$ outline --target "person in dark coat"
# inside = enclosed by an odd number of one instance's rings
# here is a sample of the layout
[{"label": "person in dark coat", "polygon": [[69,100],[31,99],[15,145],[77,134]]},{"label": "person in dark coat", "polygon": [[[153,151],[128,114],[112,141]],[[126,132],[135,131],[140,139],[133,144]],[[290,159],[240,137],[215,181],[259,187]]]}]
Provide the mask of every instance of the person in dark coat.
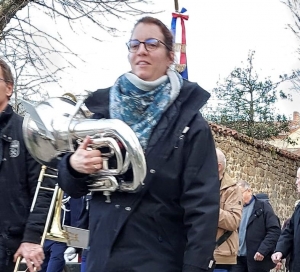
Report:
[{"label": "person in dark coat", "polygon": [[[89,203],[91,199],[91,193],[89,193],[89,194],[77,199],[73,198],[70,198],[67,208],[69,211],[67,214],[69,218],[68,221],[69,221],[69,225],[72,226],[83,229],[88,229],[89,215]],[[66,262],[70,261],[76,257],[76,254],[78,254],[81,261],[80,270],[82,272],[86,272],[87,249],[81,249],[72,247],[68,247],[65,252],[65,258]]]},{"label": "person in dark coat", "polygon": [[41,272],[61,272],[64,270],[65,264],[64,253],[67,248],[67,244],[63,242],[59,242],[47,239],[43,245],[45,257],[44,262],[43,261]]},{"label": "person in dark coat", "polygon": [[[285,270],[283,271],[288,272],[290,272],[291,271],[289,267],[290,267],[290,254],[288,254],[285,258],[285,263],[284,260],[282,260],[276,263],[276,268],[274,269],[280,270],[284,262]],[[282,231],[289,225],[291,218],[289,218],[285,220],[282,226]],[[300,201],[300,200],[296,200],[294,206],[294,208],[296,208]]]},{"label": "person in dark coat", "polygon": [[[272,256],[273,262],[277,264],[279,262],[283,259],[289,256],[289,261],[288,266],[289,272],[296,272],[300,271],[300,246],[299,248],[300,241],[300,229],[299,225],[300,221],[300,206],[299,203],[296,207],[294,212],[287,225],[282,232],[276,246],[275,252]],[[300,167],[297,171],[296,183],[298,194],[300,191]]]},{"label": "person in dark coat", "polygon": [[239,229],[239,248],[237,260],[237,264],[232,267],[231,272],[267,272],[274,268],[275,266],[271,259],[271,256],[274,250],[281,231],[279,220],[268,201],[263,201],[256,198],[252,193],[250,185],[244,181],[239,181],[238,184],[241,188],[243,193],[244,205],[241,223]]},{"label": "person in dark coat", "polygon": [[[1,186],[0,195],[0,272],[9,272],[14,271],[15,263],[12,261],[15,260],[20,256],[24,257],[29,268],[29,271],[33,272],[33,265],[39,270],[44,257],[43,250],[40,243],[51,199],[52,193],[46,192],[41,192],[38,196],[35,207],[31,213],[30,211],[36,188],[41,166],[30,154],[27,149],[24,142],[22,128],[23,118],[14,112],[12,107],[9,103],[10,97],[12,95],[14,82],[10,67],[0,58],[0,182]],[[46,187],[54,187],[54,182],[49,178],[45,178],[43,182]]]},{"label": "person in dark coat", "polygon": [[[62,272],[64,269],[66,261],[66,257],[65,252],[68,247],[65,242],[60,242],[46,239],[43,246],[45,258],[42,267],[41,272]],[[81,199],[73,199],[64,194],[62,201],[61,220],[61,226],[65,225],[72,226],[72,222],[77,219],[82,202]],[[76,209],[78,205],[72,205],[73,211],[71,215],[71,206],[70,202],[78,203],[79,209]],[[76,253],[74,249],[74,254],[73,260],[76,256]]]},{"label": "person in dark coat", "polygon": [[[144,17],[135,24],[130,40],[127,44],[129,52],[128,57],[132,70],[119,77],[114,86],[94,92],[86,101],[87,108],[94,113],[93,119],[108,118],[121,119],[135,132],[145,153],[147,168],[147,172],[142,189],[135,193],[114,192],[111,196],[111,203],[106,203],[102,193],[93,192],[89,213],[89,225],[90,235],[87,268],[87,272],[151,272],[155,271],[174,272],[205,272],[212,266],[219,212],[219,194],[220,184],[218,176],[217,161],[214,142],[209,126],[198,110],[205,104],[210,95],[198,85],[183,79],[177,72],[170,68],[174,62],[173,37],[168,28],[160,21],[152,17]],[[63,190],[73,197],[80,197],[88,193],[88,186],[89,175],[98,172],[102,167],[101,151],[88,149],[91,139],[87,136],[75,153],[64,156],[59,165],[59,183]]]}]

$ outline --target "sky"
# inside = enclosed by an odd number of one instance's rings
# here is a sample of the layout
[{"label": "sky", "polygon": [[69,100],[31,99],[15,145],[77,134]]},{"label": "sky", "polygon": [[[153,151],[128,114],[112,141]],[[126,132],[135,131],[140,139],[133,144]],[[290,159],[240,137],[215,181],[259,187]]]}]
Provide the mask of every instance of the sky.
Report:
[{"label": "sky", "polygon": [[[300,43],[287,25],[293,23],[292,15],[283,3],[279,0],[179,0],[179,8],[185,7],[190,20],[186,21],[187,41],[187,52],[189,80],[195,82],[208,91],[216,87],[216,82],[227,77],[235,67],[245,67],[249,50],[255,50],[254,68],[262,79],[270,76],[273,81],[279,80],[279,75],[291,73],[293,69],[300,68],[299,57],[296,52]],[[54,85],[50,87],[49,92],[52,97],[68,92],[79,94],[86,90],[93,91],[99,88],[111,86],[121,74],[130,70],[127,58],[128,53],[125,44],[128,40],[134,23],[138,18],[128,17],[127,21],[108,18],[108,23],[119,28],[118,36],[112,36],[100,30],[89,22],[83,22],[74,34],[67,25],[62,22],[55,26],[66,44],[76,52],[84,62],[77,59],[71,61],[77,67],[68,69],[61,77],[60,83],[61,89]],[[141,7],[146,11],[152,11],[159,12],[155,16],[163,21],[169,27],[171,23],[171,15],[174,10],[174,0],[152,0],[153,4]],[[293,111],[299,110],[300,93],[294,95],[294,103],[278,103],[278,109],[290,117]],[[45,23],[45,29],[53,32],[53,24]],[[54,56],[54,61],[58,64],[64,65],[60,58]],[[41,23],[41,15],[45,19],[45,14],[36,14],[37,18]],[[103,41],[101,42],[95,41],[94,37]],[[282,88],[290,87],[283,84]]]}]

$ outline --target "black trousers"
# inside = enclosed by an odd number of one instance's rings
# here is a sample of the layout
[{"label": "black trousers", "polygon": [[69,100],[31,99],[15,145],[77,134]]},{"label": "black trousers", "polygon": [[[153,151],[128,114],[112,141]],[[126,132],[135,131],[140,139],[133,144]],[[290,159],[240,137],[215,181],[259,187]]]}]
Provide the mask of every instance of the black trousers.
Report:
[{"label": "black trousers", "polygon": [[237,264],[232,266],[230,272],[269,272],[269,270],[267,270],[259,268],[259,265],[258,265],[254,267],[249,266],[247,262],[247,257],[245,256],[238,256],[237,259]]},{"label": "black trousers", "polygon": [[7,247],[7,238],[2,238],[4,237],[0,235],[0,271],[3,272],[13,272],[14,270],[15,264],[13,261],[14,252]]}]

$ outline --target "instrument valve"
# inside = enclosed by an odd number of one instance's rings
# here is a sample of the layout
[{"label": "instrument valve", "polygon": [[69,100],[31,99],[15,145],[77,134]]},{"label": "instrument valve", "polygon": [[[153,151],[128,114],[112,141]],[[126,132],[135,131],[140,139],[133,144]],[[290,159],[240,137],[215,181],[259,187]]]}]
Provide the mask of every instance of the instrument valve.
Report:
[{"label": "instrument valve", "polygon": [[111,197],[110,199],[111,192],[107,191],[103,191],[103,195],[107,197],[106,198],[105,202],[107,203],[111,203]]}]

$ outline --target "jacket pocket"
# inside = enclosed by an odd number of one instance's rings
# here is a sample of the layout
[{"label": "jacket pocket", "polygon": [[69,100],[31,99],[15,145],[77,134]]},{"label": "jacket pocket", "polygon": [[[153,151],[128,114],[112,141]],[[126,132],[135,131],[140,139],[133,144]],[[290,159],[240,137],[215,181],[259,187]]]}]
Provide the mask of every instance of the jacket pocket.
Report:
[{"label": "jacket pocket", "polygon": [[157,238],[160,243],[166,243],[172,247],[172,251],[173,249],[176,253],[176,246],[171,242],[171,238],[170,240],[169,237],[167,233],[164,229],[160,221],[156,216],[152,216],[153,222],[154,220],[155,228],[157,231]]}]

